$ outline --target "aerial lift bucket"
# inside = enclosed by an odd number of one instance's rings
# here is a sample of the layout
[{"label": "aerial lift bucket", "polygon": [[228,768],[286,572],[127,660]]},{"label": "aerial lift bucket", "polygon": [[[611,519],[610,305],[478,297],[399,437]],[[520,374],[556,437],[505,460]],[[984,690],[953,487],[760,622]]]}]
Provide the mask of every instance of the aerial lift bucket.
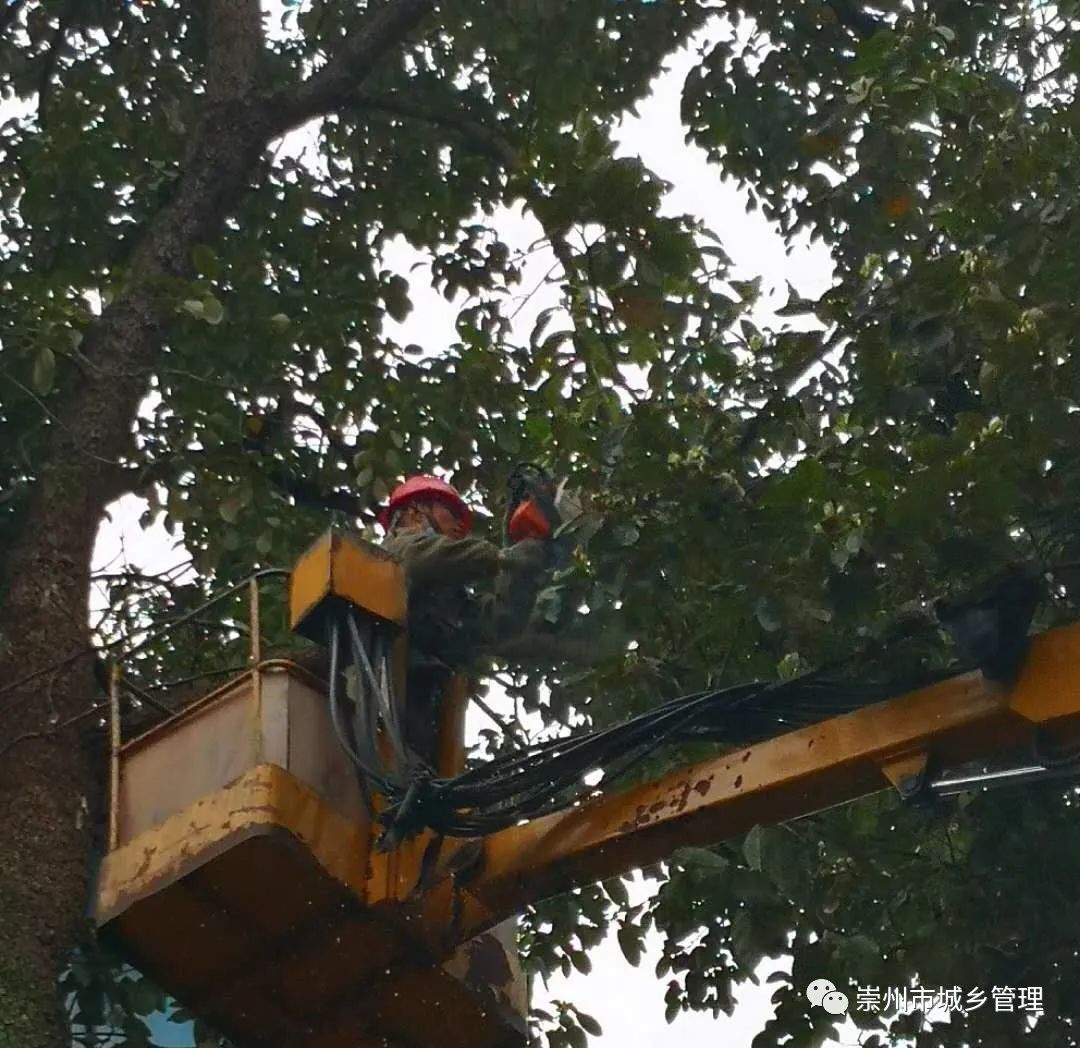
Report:
[{"label": "aerial lift bucket", "polygon": [[[356,774],[335,734],[321,681],[286,660],[258,662],[250,670],[139,737],[121,744],[115,729],[109,847],[99,878],[95,919],[102,933],[176,998],[238,1043],[306,1048],[449,1044],[496,1048],[525,1041],[527,994],[510,922],[469,941],[435,943],[392,914],[386,904],[402,901],[416,887],[424,836],[385,856],[372,852],[373,830]],[[400,568],[374,548],[328,534],[300,561],[291,579],[290,607],[297,632],[313,634],[327,609],[343,600],[400,629],[405,623],[405,590]],[[438,764],[444,775],[459,771],[463,762],[464,681],[457,678],[444,696]]]}]

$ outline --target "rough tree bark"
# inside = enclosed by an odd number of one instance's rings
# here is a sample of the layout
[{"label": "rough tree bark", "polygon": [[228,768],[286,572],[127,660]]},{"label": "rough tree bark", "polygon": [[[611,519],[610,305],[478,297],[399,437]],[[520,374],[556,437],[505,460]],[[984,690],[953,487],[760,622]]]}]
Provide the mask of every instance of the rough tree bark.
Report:
[{"label": "rough tree bark", "polygon": [[70,1036],[56,985],[83,925],[105,772],[66,721],[86,709],[95,695],[88,658],[54,671],[53,664],[88,648],[88,586],[94,540],[107,503],[123,492],[125,472],[118,461],[131,450],[132,425],[155,365],[167,317],[150,281],[188,276],[193,246],[213,241],[270,141],[294,127],[344,104],[375,62],[398,47],[432,10],[434,0],[396,0],[377,9],[318,74],[293,89],[270,95],[254,91],[263,45],[259,0],[212,0],[208,7],[207,104],[188,144],[183,172],[173,197],[150,222],[127,264],[130,281],[88,332],[82,345],[88,371],[63,395],[47,456],[38,472],[23,525],[10,549],[0,550],[4,597],[0,622],[0,1048],[69,1048]]}]

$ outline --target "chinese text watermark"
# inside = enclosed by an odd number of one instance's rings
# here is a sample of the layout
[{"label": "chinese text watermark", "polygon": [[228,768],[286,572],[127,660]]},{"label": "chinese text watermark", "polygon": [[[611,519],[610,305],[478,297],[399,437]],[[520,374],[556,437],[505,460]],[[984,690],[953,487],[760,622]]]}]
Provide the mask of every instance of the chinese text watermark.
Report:
[{"label": "chinese text watermark", "polygon": [[[1043,988],[1039,986],[994,986],[988,991],[977,988],[967,989],[958,986],[933,988],[923,987],[886,987],[855,985],[853,1011],[897,1014],[942,1012],[968,1014],[987,1007],[1000,1013],[1023,1012],[1036,1017],[1043,1014]],[[835,1015],[845,1015],[853,1007],[849,995],[839,990],[828,979],[816,979],[807,986],[806,995],[811,1004]]]}]

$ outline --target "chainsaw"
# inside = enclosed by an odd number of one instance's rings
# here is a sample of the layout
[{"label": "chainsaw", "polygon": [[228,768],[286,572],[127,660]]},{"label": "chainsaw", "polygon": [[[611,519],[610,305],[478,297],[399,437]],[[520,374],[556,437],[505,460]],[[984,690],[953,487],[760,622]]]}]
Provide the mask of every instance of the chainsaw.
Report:
[{"label": "chainsaw", "polygon": [[514,543],[530,539],[543,540],[551,539],[563,522],[557,504],[559,490],[549,473],[540,466],[530,463],[520,463],[512,470],[507,486],[507,505],[504,530],[506,543]]},{"label": "chainsaw", "polygon": [[507,507],[504,522],[504,541],[507,545],[530,539],[548,542],[551,546],[556,563],[564,565],[572,549],[585,545],[603,523],[603,518],[587,495],[568,489],[568,477],[557,483],[544,468],[533,463],[520,463],[512,470],[507,487]]}]

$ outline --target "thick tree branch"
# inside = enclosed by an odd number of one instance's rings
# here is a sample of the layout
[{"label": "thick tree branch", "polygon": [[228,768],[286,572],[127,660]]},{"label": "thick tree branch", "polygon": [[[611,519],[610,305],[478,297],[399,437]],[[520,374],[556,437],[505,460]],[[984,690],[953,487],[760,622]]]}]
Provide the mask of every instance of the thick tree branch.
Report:
[{"label": "thick tree branch", "polygon": [[325,66],[297,88],[275,92],[267,101],[267,110],[273,122],[275,135],[284,133],[314,118],[336,110],[346,105],[358,85],[370,72],[374,64],[389,51],[399,46],[405,39],[435,9],[435,0],[394,0],[378,9],[369,17],[361,28],[349,37],[341,49]]},{"label": "thick tree branch", "polygon": [[314,422],[332,450],[336,452],[343,460],[347,460],[357,453],[358,448],[345,442],[332,426],[329,421],[311,406],[301,404],[294,399],[296,410],[295,417],[309,419]]},{"label": "thick tree branch", "polygon": [[468,145],[491,158],[513,172],[519,169],[521,162],[520,154],[509,140],[480,121],[458,114],[435,110],[400,99],[359,94],[354,97],[356,106],[365,111],[421,121],[454,132]]},{"label": "thick tree branch", "polygon": [[38,80],[38,99],[37,114],[39,127],[44,130],[47,126],[48,112],[52,82],[60,54],[66,41],[68,8],[65,8],[51,37],[46,53],[42,59],[42,64]]},{"label": "thick tree branch", "polygon": [[247,96],[253,88],[263,47],[263,32],[261,10],[259,0],[209,0],[207,12],[207,57],[206,62],[207,96],[211,103],[241,99]]}]

